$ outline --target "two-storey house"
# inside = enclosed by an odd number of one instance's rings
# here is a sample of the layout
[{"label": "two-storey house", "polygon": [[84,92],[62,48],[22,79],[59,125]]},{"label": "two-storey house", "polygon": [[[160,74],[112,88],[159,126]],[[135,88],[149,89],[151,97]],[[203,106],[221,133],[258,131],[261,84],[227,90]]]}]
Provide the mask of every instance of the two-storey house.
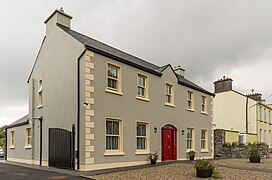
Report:
[{"label": "two-storey house", "polygon": [[170,64],[160,67],[86,36],[71,29],[70,21],[72,17],[61,10],[57,10],[45,21],[46,27],[46,33],[32,70],[28,80],[29,86],[29,115],[23,118],[23,124],[15,123],[7,129],[8,141],[8,160],[60,167],[69,167],[75,165],[80,170],[90,170],[144,164],[149,163],[148,158],[149,153],[157,151],[160,161],[187,159],[187,151],[196,150],[196,157],[213,158],[212,127],[212,98],[214,94],[209,92],[185,78],[184,71],[181,67],[172,68]]}]

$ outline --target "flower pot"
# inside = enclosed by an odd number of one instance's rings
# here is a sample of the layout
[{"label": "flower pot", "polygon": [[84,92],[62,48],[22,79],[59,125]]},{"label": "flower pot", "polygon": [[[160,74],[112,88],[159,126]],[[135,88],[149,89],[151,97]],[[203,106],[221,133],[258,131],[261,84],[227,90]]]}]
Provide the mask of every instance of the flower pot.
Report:
[{"label": "flower pot", "polygon": [[202,178],[208,178],[212,176],[212,169],[204,170],[206,169],[200,169],[196,168],[196,173],[197,177]]},{"label": "flower pot", "polygon": [[155,164],[154,165],[156,164],[156,159],[150,159],[151,164]]},{"label": "flower pot", "polygon": [[192,162],[194,160],[195,156],[189,156],[189,158]]},{"label": "flower pot", "polygon": [[250,157],[250,163],[260,163],[260,157]]}]

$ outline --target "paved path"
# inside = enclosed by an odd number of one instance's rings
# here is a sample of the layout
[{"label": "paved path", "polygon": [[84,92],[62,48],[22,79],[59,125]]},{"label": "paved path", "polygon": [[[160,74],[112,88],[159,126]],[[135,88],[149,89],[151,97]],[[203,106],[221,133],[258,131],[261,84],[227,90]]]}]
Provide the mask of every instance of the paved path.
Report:
[{"label": "paved path", "polygon": [[67,174],[51,171],[53,170],[47,170],[30,167],[25,167],[21,165],[16,165],[8,163],[3,162],[5,161],[0,161],[0,180],[48,180],[52,179],[69,180],[83,180],[85,179],[80,177],[76,174],[72,175],[71,174]]}]

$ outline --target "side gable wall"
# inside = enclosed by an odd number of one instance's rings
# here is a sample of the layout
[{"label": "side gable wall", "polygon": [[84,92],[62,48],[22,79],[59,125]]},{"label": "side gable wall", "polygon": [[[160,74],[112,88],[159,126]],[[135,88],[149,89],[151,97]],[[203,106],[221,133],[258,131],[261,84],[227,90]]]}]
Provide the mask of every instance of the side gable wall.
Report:
[{"label": "side gable wall", "polygon": [[[71,131],[72,125],[73,124],[77,125],[77,64],[79,56],[83,53],[85,49],[83,44],[80,43],[54,24],[50,24],[50,29],[42,46],[38,57],[29,81],[29,108],[30,120],[34,122],[34,134],[33,139],[35,151],[34,159],[39,159],[39,122],[37,119],[33,120],[33,118],[43,116],[43,159],[47,160],[48,154],[48,129],[52,127],[56,128],[60,127]],[[37,108],[38,98],[38,84],[39,80],[42,80],[43,86],[43,108]]]}]

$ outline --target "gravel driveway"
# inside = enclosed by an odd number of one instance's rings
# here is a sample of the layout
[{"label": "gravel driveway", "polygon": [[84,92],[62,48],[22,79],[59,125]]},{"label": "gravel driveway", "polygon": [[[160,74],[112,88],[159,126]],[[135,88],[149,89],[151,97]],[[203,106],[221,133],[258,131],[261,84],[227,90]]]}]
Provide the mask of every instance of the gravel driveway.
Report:
[{"label": "gravel driveway", "polygon": [[[125,171],[116,172],[108,174],[103,174],[90,177],[99,180],[142,180],[185,180],[189,180],[200,179],[196,178],[194,165],[186,163],[172,163],[174,164],[169,164],[158,166],[153,166],[142,169],[131,170]],[[272,159],[264,159],[261,164],[257,164],[249,163],[249,159],[224,159],[222,160],[217,160],[213,161],[217,168],[217,169],[223,177],[223,179],[238,180],[249,180],[268,179],[266,180],[272,179],[272,164]],[[249,170],[245,170],[223,167],[219,165],[225,165],[246,167],[267,169],[271,170],[271,172],[264,172]],[[214,179],[213,177],[208,179]]]}]

